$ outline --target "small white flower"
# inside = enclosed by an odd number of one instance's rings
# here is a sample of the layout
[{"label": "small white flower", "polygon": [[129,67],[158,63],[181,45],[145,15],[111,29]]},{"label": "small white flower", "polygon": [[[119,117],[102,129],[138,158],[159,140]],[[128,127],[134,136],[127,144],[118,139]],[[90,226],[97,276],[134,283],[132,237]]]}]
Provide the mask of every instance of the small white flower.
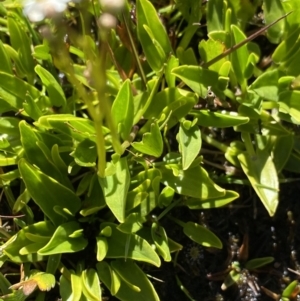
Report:
[{"label": "small white flower", "polygon": [[61,13],[67,8],[67,4],[70,0],[24,0],[24,4],[23,13],[28,17],[30,21],[34,22],[38,22],[48,17],[52,17],[56,15],[57,14]]}]

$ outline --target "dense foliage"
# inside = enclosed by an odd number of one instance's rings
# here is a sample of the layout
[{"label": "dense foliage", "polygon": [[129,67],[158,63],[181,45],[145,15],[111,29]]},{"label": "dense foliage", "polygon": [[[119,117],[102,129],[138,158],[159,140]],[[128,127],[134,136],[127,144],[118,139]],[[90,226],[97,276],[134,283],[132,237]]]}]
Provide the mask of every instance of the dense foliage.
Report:
[{"label": "dense foliage", "polygon": [[[10,272],[0,274],[0,290],[3,300],[95,300],[111,296],[124,301],[147,300],[152,301],[160,299],[149,276],[149,266],[160,268],[162,261],[176,263],[177,254],[186,247],[167,235],[171,224],[178,225],[185,236],[197,244],[214,249],[223,249],[222,240],[200,221],[182,220],[171,214],[179,206],[191,210],[204,210],[232,205],[240,196],[231,184],[242,184],[252,187],[270,216],[274,216],[278,207],[280,182],[286,182],[285,172],[300,172],[300,138],[297,128],[300,123],[299,79],[300,75],[299,19],[300,14],[298,1],[251,1],[217,0],[213,1],[177,0],[173,2],[140,0],[113,5],[114,1],[44,1],[40,4],[34,1],[7,0],[0,2],[0,180],[1,193],[0,267]],[[242,280],[245,274],[269,264],[274,260],[270,256],[248,260],[246,253],[241,251],[240,262],[234,262],[224,274],[222,290]],[[297,282],[292,282],[287,288],[274,297],[289,300],[297,295]],[[16,268],[20,275],[18,281],[12,275]],[[264,287],[264,292],[270,296],[272,292]],[[182,287],[187,297],[192,300],[189,293]]]}]

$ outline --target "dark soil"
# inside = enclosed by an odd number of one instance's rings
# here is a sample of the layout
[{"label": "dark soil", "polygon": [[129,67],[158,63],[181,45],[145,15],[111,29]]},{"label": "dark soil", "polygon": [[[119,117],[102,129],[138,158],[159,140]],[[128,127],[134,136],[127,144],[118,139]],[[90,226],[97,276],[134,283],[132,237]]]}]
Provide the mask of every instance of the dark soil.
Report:
[{"label": "dark soil", "polygon": [[[206,300],[227,301],[242,300],[240,301],[273,300],[261,290],[262,286],[275,293],[280,295],[285,287],[293,280],[299,278],[292,270],[299,271],[300,234],[299,223],[300,205],[298,198],[300,191],[300,182],[281,184],[280,203],[276,215],[271,218],[255,194],[246,187],[240,187],[241,193],[241,198],[233,203],[229,208],[200,211],[193,211],[183,208],[179,208],[171,213],[175,216],[186,221],[193,221],[203,224],[216,233],[223,243],[223,250],[217,250],[204,248],[191,241],[183,234],[181,229],[167,221],[165,226],[170,237],[184,246],[183,250],[178,254],[177,262],[164,263],[160,270],[148,272],[163,282],[153,281],[162,301],[169,300],[194,300],[201,301]],[[246,261],[257,258],[274,256],[274,262],[254,271],[243,270],[243,280],[236,284],[225,290],[220,289],[223,281],[218,277],[208,276],[225,270],[235,261],[239,261],[242,268]],[[248,242],[249,248],[248,257],[239,260],[239,249]],[[257,284],[257,291],[250,286],[253,282]],[[176,281],[176,276],[181,280],[182,288]]]}]

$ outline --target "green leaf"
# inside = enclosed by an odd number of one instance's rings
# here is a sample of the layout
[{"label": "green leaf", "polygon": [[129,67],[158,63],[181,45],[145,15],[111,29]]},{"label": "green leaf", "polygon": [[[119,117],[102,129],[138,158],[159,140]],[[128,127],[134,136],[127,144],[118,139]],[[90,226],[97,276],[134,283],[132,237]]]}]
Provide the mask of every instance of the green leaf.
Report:
[{"label": "green leaf", "polygon": [[156,123],[152,123],[151,126],[150,132],[144,134],[142,140],[142,142],[133,142],[132,145],[136,150],[142,153],[156,157],[160,157],[162,155],[163,149],[163,142],[159,127]]},{"label": "green leaf", "polygon": [[75,158],[75,162],[80,166],[87,167],[92,167],[96,166],[97,154],[97,147],[95,142],[90,140],[91,139],[84,139],[77,145],[75,151],[69,154]]},{"label": "green leaf", "polygon": [[154,242],[158,252],[166,262],[170,262],[172,258],[171,257],[170,251],[168,243],[168,238],[165,229],[157,223],[155,222],[152,224],[151,231],[152,238]]},{"label": "green leaf", "polygon": [[74,215],[77,213],[81,205],[81,201],[76,195],[75,193],[52,178],[43,173],[36,168],[30,164],[24,159],[19,160],[19,167],[20,173],[30,194],[32,198],[47,217],[56,225],[60,225],[64,218],[56,213],[54,210],[54,206],[58,206],[62,208],[66,208],[68,210]]},{"label": "green leaf", "polygon": [[[114,215],[120,223],[124,223],[125,217],[126,199],[128,191],[130,181],[130,177],[128,167],[127,158],[123,157],[114,164],[116,169],[114,174],[110,176],[106,176],[105,178],[98,178],[100,184],[103,191],[106,203]],[[112,164],[111,162],[107,164]]]},{"label": "green leaf", "polygon": [[[59,132],[67,135],[78,141],[81,141],[87,138],[91,139],[91,140],[95,139],[96,134],[94,125],[93,121],[87,118],[83,118],[74,116],[70,114],[59,114],[55,115],[50,115],[41,117],[35,125],[39,127],[39,126],[43,127],[47,129],[54,129]],[[108,129],[103,128],[104,135],[108,133]]]},{"label": "green leaf", "polygon": [[5,48],[4,47],[3,43],[0,39],[0,52],[1,70],[2,72],[10,74],[13,74],[12,69],[12,67],[10,59],[7,53]]},{"label": "green leaf", "polygon": [[197,243],[202,245],[206,247],[212,247],[220,249],[222,249],[222,243],[218,237],[212,232],[205,227],[202,226],[196,223],[190,222],[188,222],[184,224],[183,230],[184,234]]},{"label": "green leaf", "polygon": [[[246,84],[246,79],[244,75],[247,65],[247,61],[249,56],[249,52],[247,46],[248,45],[243,45],[238,49],[232,52],[230,56],[233,70],[238,82],[242,87],[246,87],[247,83]],[[234,25],[231,25],[232,37],[232,45],[235,45],[241,42],[247,38],[243,32],[240,28]]]},{"label": "green leaf", "polygon": [[261,97],[266,100],[278,101],[279,87],[278,83],[279,79],[279,74],[280,76],[278,69],[273,69],[275,70],[269,70],[262,73],[252,84],[249,88],[250,89],[254,91]]},{"label": "green leaf", "polygon": [[97,272],[93,269],[83,270],[81,277],[82,285],[82,291],[83,293],[89,301],[97,301],[102,299],[102,294],[101,289],[99,284],[99,280]]},{"label": "green leaf", "polygon": [[227,190],[226,191],[225,195],[221,197],[213,198],[207,200],[203,200],[195,198],[188,198],[185,203],[189,208],[193,210],[196,209],[205,209],[218,208],[226,205],[230,203],[239,197],[239,195],[236,191]]},{"label": "green leaf", "polygon": [[232,111],[228,112],[229,111],[212,112],[208,110],[197,110],[199,111],[193,110],[195,111],[190,112],[190,114],[197,118],[197,124],[201,126],[223,128],[237,126],[243,124],[245,124],[249,122],[250,118],[245,116],[241,116],[237,113]]},{"label": "green leaf", "polygon": [[33,99],[37,99],[41,95],[39,91],[33,86],[20,79],[13,75],[4,72],[0,72],[0,80],[1,84],[0,91],[0,97],[12,107],[17,110],[21,110],[23,107],[23,102],[25,98],[27,92]]},{"label": "green leaf", "polygon": [[30,163],[36,165],[43,172],[55,179],[59,182],[71,188],[71,184],[67,178],[62,176],[60,172],[52,161],[50,151],[39,138],[37,134],[38,133],[34,128],[29,125],[23,120],[19,123],[19,127],[21,136],[21,140],[26,157]]},{"label": "green leaf", "polygon": [[175,192],[176,191],[172,188],[168,186],[167,186],[162,189],[158,199],[158,205],[161,207],[166,207],[170,205],[173,199]]},{"label": "green leaf", "polygon": [[[42,116],[44,115],[43,111],[39,108],[38,103],[28,94],[26,94],[25,97],[23,104],[24,110],[32,119],[36,121],[37,120]],[[40,99],[43,98],[42,96]]]},{"label": "green leaf", "polygon": [[216,86],[216,85],[218,81],[218,73],[211,70],[202,68],[203,67],[195,66],[190,66],[184,65],[175,68],[172,70],[172,74],[173,74],[179,78],[188,86],[195,92],[200,96],[204,98],[206,97],[207,89],[208,86]]},{"label": "green leaf", "polygon": [[103,194],[100,184],[98,180],[98,175],[94,174],[93,173],[92,178],[88,178],[89,180],[90,187],[88,192],[83,202],[81,207],[80,214],[83,216],[88,216],[97,212],[106,206],[105,200]]},{"label": "green leaf", "polygon": [[60,294],[63,300],[68,300],[77,301],[81,300],[82,290],[82,285],[81,278],[73,272],[71,270],[70,277],[72,279],[67,279],[63,274],[60,278],[60,284],[59,288],[60,290]]},{"label": "green leaf", "polygon": [[5,133],[10,136],[13,137],[18,137],[20,136],[19,125],[20,119],[15,117],[7,117],[1,116],[0,119],[0,133]]},{"label": "green leaf", "polygon": [[254,189],[267,210],[270,216],[274,215],[278,206],[279,183],[276,168],[271,158],[266,151],[257,150],[257,153],[253,155],[245,152],[238,155],[238,158],[241,164],[243,170],[247,176],[251,184]]},{"label": "green leaf", "polygon": [[108,251],[105,258],[128,258],[149,263],[159,267],[161,263],[159,258],[157,254],[146,240],[142,238],[136,234],[126,234],[117,229],[115,224],[110,223],[106,223],[101,225],[101,229],[102,228],[108,225],[112,227],[112,233],[111,237],[107,238],[108,246]]},{"label": "green leaf", "polygon": [[274,258],[272,257],[265,257],[261,258],[257,258],[250,260],[246,262],[245,267],[248,270],[255,270],[269,264],[270,263],[274,261]]},{"label": "green leaf", "polygon": [[[161,181],[165,186],[169,186],[175,190],[178,194],[202,199],[203,200],[212,198],[221,197],[225,195],[225,190],[220,187],[213,182],[209,177],[206,171],[202,167],[198,166],[184,170],[177,164],[169,164],[164,167],[157,168],[161,171],[162,175]],[[174,175],[174,170],[178,170],[178,175]]]},{"label": "green leaf", "polygon": [[[150,66],[154,71],[158,71],[162,68],[167,56],[172,50],[169,38],[164,27],[161,23],[154,7],[150,1],[146,0],[138,0],[136,4],[137,24],[137,32],[139,40],[143,48],[147,61]],[[163,50],[165,55],[161,58],[159,49]],[[149,32],[152,32],[153,39],[149,36]],[[146,32],[145,26],[150,29]]]},{"label": "green leaf", "polygon": [[286,91],[279,94],[279,101],[280,109],[279,107],[280,112],[287,113],[291,115],[297,122],[300,122],[300,105],[299,101],[300,91]]},{"label": "green leaf", "polygon": [[295,280],[290,283],[289,283],[287,287],[283,290],[282,297],[288,298],[288,300],[290,300],[289,298],[293,296],[293,294],[297,287],[298,283],[298,282],[299,281]]},{"label": "green leaf", "polygon": [[1,247],[6,255],[13,261],[19,263],[26,262],[30,262],[41,261],[43,258],[43,256],[37,254],[36,250],[32,252],[28,252],[24,255],[21,254],[20,251],[22,248],[26,249],[34,243],[38,242],[42,243],[40,244],[39,249],[46,244],[54,232],[55,228],[50,221],[39,222],[25,227],[19,231],[19,232],[3,245]]},{"label": "green leaf", "polygon": [[[124,301],[140,300],[147,301],[159,301],[159,298],[153,286],[144,273],[133,261],[129,260],[125,261],[121,260],[117,260],[112,263],[113,269],[118,272],[119,275],[122,275],[121,281],[121,285],[119,289],[116,294],[116,296],[119,300]],[[106,287],[111,290],[112,286],[111,268],[106,262],[102,262],[97,264],[97,269],[100,280],[102,280]],[[132,289],[127,283],[131,283],[132,284],[140,289],[139,292]],[[127,284],[126,282],[122,279],[126,279]],[[130,273],[127,272],[130,271]]]},{"label": "green leaf", "polygon": [[66,105],[66,99],[62,88],[60,85],[51,73],[45,69],[40,65],[37,65],[34,70],[38,74],[46,88],[48,93],[49,99],[52,105],[58,107],[65,107]]},{"label": "green leaf", "polygon": [[224,11],[223,13],[224,7],[223,0],[216,0],[214,1],[208,2],[207,13],[207,23],[208,31],[209,33],[213,31],[223,30],[223,19]]},{"label": "green leaf", "polygon": [[10,11],[7,15],[7,23],[10,35],[10,40],[11,44],[18,53],[21,63],[26,73],[29,82],[33,84],[34,74],[34,70],[33,72],[34,64],[33,58],[31,52],[31,45],[32,43],[27,33],[21,24],[19,16],[15,13]]},{"label": "green leaf", "polygon": [[[266,24],[267,25],[275,21],[281,17],[285,14],[285,12],[282,6],[282,2],[279,0],[264,0],[263,5],[264,16]],[[271,43],[279,43],[284,33],[285,27],[285,19],[283,19],[269,28],[268,28],[267,32],[267,36]]]},{"label": "green leaf", "polygon": [[171,55],[168,60],[167,65],[165,69],[165,77],[169,88],[175,88],[175,76],[171,74],[172,69],[173,69],[179,65],[179,60],[173,55]]},{"label": "green leaf", "polygon": [[126,218],[125,222],[121,224],[117,227],[117,229],[123,232],[128,234],[137,232],[138,231],[143,227],[143,223],[147,221],[145,217],[141,216],[142,215],[136,212],[132,212],[134,213],[130,213]]},{"label": "green leaf", "polygon": [[[198,46],[200,56],[204,63],[206,63],[213,59],[225,51],[225,45],[219,40],[214,40],[210,39],[206,40],[202,39]],[[209,69],[215,71],[215,72],[219,72],[219,71],[226,60],[226,58],[224,58],[209,66]]]},{"label": "green leaf", "polygon": [[201,133],[199,128],[197,125],[191,126],[187,125],[190,123],[186,120],[182,122],[181,121],[178,135],[179,149],[182,156],[182,166],[183,170],[187,170],[193,162],[194,160],[199,154],[201,147],[202,142],[201,139]]},{"label": "green leaf", "polygon": [[238,283],[238,282],[241,277],[241,273],[235,270],[231,270],[227,276],[226,277],[221,287],[222,290],[226,290],[227,289],[234,284]]},{"label": "green leaf", "polygon": [[133,99],[130,80],[126,80],[123,84],[116,97],[113,103],[111,111],[112,111],[112,117],[118,129],[118,131],[121,136],[123,140],[127,140],[131,131],[133,124],[134,114]]},{"label": "green leaf", "polygon": [[107,238],[103,236],[98,236],[96,237],[97,249],[97,261],[102,261],[106,256],[108,249],[108,247]]},{"label": "green leaf", "polygon": [[83,233],[78,237],[72,237],[72,234],[81,229],[79,223],[74,221],[62,224],[61,224],[56,230],[48,243],[42,248],[38,252],[38,254],[43,255],[48,255],[64,253],[71,253],[80,251],[84,249],[87,245],[87,240],[83,237]]}]

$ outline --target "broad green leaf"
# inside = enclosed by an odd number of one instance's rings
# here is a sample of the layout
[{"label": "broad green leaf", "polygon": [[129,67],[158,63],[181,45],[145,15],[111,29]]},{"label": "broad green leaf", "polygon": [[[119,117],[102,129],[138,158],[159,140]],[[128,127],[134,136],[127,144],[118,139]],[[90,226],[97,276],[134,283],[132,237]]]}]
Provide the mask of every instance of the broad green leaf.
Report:
[{"label": "broad green leaf", "polygon": [[223,19],[224,11],[223,13],[224,7],[224,1],[222,0],[214,0],[216,1],[212,1],[208,2],[207,13],[207,23],[208,31],[209,33],[213,31],[223,30]]},{"label": "broad green leaf", "polygon": [[[122,260],[112,261],[112,266],[114,270],[118,272],[118,274],[122,276],[122,278],[120,276],[121,285],[116,295],[117,298],[122,301],[142,300],[145,301],[159,301],[159,298],[153,286],[145,274],[133,261],[129,260],[125,261]],[[107,288],[111,289],[112,285],[111,268],[106,262],[102,262],[97,264],[97,269],[100,280],[102,280]],[[128,282],[133,284],[141,290],[137,292],[127,285]],[[126,279],[126,283],[123,279]],[[130,271],[130,273],[127,272]]]},{"label": "broad green leaf", "polygon": [[106,223],[101,225],[101,229],[106,225],[110,225],[112,229],[112,233],[111,237],[107,238],[108,246],[108,250],[105,258],[128,258],[149,263],[159,267],[161,263],[159,258],[157,254],[146,240],[142,238],[136,234],[128,234],[124,233],[117,229],[115,224],[110,223]]},{"label": "broad green leaf", "polygon": [[96,166],[97,152],[97,147],[95,142],[90,140],[91,139],[84,139],[77,145],[75,151],[69,154],[75,158],[75,162],[80,166],[87,167],[92,167]]},{"label": "broad green leaf", "polygon": [[23,102],[25,98],[27,92],[33,99],[37,99],[42,94],[35,87],[29,84],[13,75],[4,72],[0,72],[0,80],[1,84],[0,89],[0,98],[1,98],[12,107],[17,110],[21,110],[23,107]]},{"label": "broad green leaf", "polygon": [[226,192],[224,196],[216,198],[209,199],[207,200],[203,200],[195,198],[188,198],[185,203],[189,208],[193,210],[196,209],[205,209],[218,208],[226,205],[230,203],[239,197],[239,195],[236,191],[226,190]]},{"label": "broad green leaf", "polygon": [[197,243],[202,245],[206,247],[212,247],[220,249],[222,249],[222,243],[218,237],[212,232],[205,227],[202,226],[196,223],[190,222],[188,222],[184,224],[183,230],[184,234]]},{"label": "broad green leaf", "polygon": [[[128,191],[130,180],[130,176],[128,168],[127,157],[124,157],[114,164],[116,169],[115,173],[113,175],[102,178],[99,177],[99,182],[103,191],[106,203],[114,215],[120,223],[124,223],[125,217],[126,199]],[[107,164],[113,164],[112,162]]]},{"label": "broad green leaf", "polygon": [[279,94],[279,103],[280,107],[279,109],[281,112],[290,114],[297,122],[300,122],[300,104],[299,100],[300,92],[295,90],[293,91],[286,91]]},{"label": "broad green leaf", "polygon": [[168,186],[167,186],[162,189],[158,199],[158,205],[161,207],[166,207],[170,205],[173,199],[175,192],[176,191],[172,188]]},{"label": "broad green leaf", "polygon": [[237,126],[239,125],[248,123],[250,119],[249,117],[239,115],[237,112],[230,111],[226,111],[214,112],[207,110],[193,110],[193,111],[189,113],[192,114],[196,119],[197,117],[197,124],[201,126],[223,128]]},{"label": "broad green leaf", "polygon": [[245,268],[249,270],[255,270],[260,268],[274,261],[274,258],[272,257],[264,257],[262,258],[257,258],[247,261],[245,265]]},{"label": "broad green leaf", "polygon": [[143,227],[143,223],[147,221],[145,217],[141,216],[142,215],[136,212],[132,212],[134,213],[130,213],[126,218],[125,222],[121,224],[117,227],[117,229],[123,232],[128,234],[132,233],[136,233],[138,231]]},{"label": "broad green leaf", "polygon": [[151,118],[159,119],[159,125],[164,125],[167,121],[166,127],[169,129],[176,125],[181,118],[186,116],[197,102],[198,100],[194,93],[182,89],[174,88],[168,88],[154,95],[153,100],[150,105],[148,109],[145,113],[145,118],[149,119],[147,125],[151,125],[152,121]]},{"label": "broad green leaf", "polygon": [[294,143],[294,137],[291,133],[291,135],[283,136],[274,136],[272,137],[273,143],[272,153],[273,161],[275,165],[277,172],[280,173],[286,164],[289,159],[292,152],[293,147]]},{"label": "broad green leaf", "polygon": [[23,120],[19,124],[22,145],[25,153],[25,157],[27,158],[30,163],[36,165],[41,171],[55,179],[59,182],[66,185],[70,188],[71,184],[67,178],[62,176],[60,172],[52,161],[50,151],[46,146],[42,147],[43,143],[39,138],[37,134],[39,132],[29,125]]},{"label": "broad green leaf", "polygon": [[218,73],[211,70],[205,69],[201,67],[197,66],[192,66],[184,65],[175,68],[172,70],[172,74],[173,74],[179,78],[188,86],[195,92],[200,96],[204,98],[206,97],[207,89],[208,86],[216,86],[216,85],[218,81]]},{"label": "broad green leaf", "polygon": [[1,116],[0,119],[0,133],[4,133],[10,136],[20,137],[19,125],[20,119],[15,117],[7,117]]},{"label": "broad green leaf", "polygon": [[10,40],[11,44],[18,53],[19,55],[20,61],[25,71],[29,82],[33,84],[34,74],[34,70],[33,72],[34,64],[33,58],[31,52],[31,45],[32,43],[27,33],[23,27],[21,23],[20,17],[15,13],[10,11],[7,16],[7,23],[10,35]]},{"label": "broad green leaf", "polygon": [[41,79],[43,84],[46,88],[48,93],[49,100],[53,106],[60,107],[65,107],[66,103],[66,99],[62,88],[52,74],[41,66],[42,65],[37,65],[34,70],[38,74]]},{"label": "broad green leaf", "polygon": [[198,125],[191,126],[187,126],[188,121],[186,119],[184,122],[180,123],[179,133],[177,138],[179,143],[179,149],[182,156],[182,166],[183,170],[187,170],[193,162],[194,160],[199,154],[201,147],[202,142],[201,139],[201,133],[199,128]]},{"label": "broad green leaf", "polygon": [[[264,12],[264,16],[266,24],[267,25],[275,21],[281,17],[285,14],[285,12],[282,6],[282,2],[279,0],[264,0],[263,2],[263,6],[262,8]],[[284,33],[286,20],[284,19],[267,29],[267,36],[271,43],[276,43],[280,42],[281,38]]]},{"label": "broad green leaf", "polygon": [[32,198],[43,212],[54,224],[58,226],[64,220],[62,216],[58,215],[53,209],[56,205],[62,208],[65,208],[73,214],[77,213],[81,205],[81,201],[76,195],[75,193],[52,178],[48,176],[31,165],[24,159],[19,160],[19,167],[20,173],[25,184]]},{"label": "broad green leaf", "polygon": [[[94,124],[92,120],[85,118],[78,117],[68,114],[59,114],[57,115],[50,115],[41,117],[34,125],[43,127],[47,129],[54,129],[59,132],[67,135],[73,138],[78,141],[81,141],[87,138],[94,140],[96,135]],[[104,134],[109,132],[103,128]]]},{"label": "broad green leaf", "polygon": [[[38,103],[28,94],[26,94],[25,97],[23,104],[24,110],[32,119],[36,121],[37,120],[42,116],[44,115],[43,111],[40,109]],[[41,100],[44,97],[40,97]]]},{"label": "broad green leaf", "polygon": [[[39,240],[44,246],[55,231],[54,227],[50,221],[43,221],[27,226],[22,229],[14,236],[2,246],[4,254],[5,254],[13,261],[19,263],[26,262],[30,262],[41,261],[43,258],[43,256],[39,255],[35,252],[31,253],[30,252],[25,255],[21,255],[20,252],[21,249],[31,245]],[[28,234],[34,234],[36,237],[31,236]]]},{"label": "broad green leaf", "polygon": [[[159,71],[163,66],[165,62],[167,57],[172,50],[169,38],[164,27],[161,23],[158,16],[156,11],[153,5],[150,1],[146,0],[138,0],[136,4],[137,22],[137,32],[139,40],[143,48],[148,63],[154,71]],[[149,28],[151,32],[155,39],[151,39],[148,32],[146,31],[145,26]],[[161,58],[159,54],[159,47],[164,51],[165,57]],[[157,45],[154,44],[157,43]]]},{"label": "broad green leaf", "polygon": [[96,237],[97,249],[97,261],[102,261],[106,256],[108,248],[107,238],[103,236],[98,236]]},{"label": "broad green leaf", "polygon": [[[242,87],[242,88],[246,86],[246,79],[244,75],[246,68],[249,54],[248,50],[247,45],[244,45],[230,54],[230,58],[232,66],[232,68],[238,82]],[[232,37],[232,46],[237,44],[241,42],[247,38],[243,32],[240,28],[234,25],[231,25]]]},{"label": "broad green leaf", "polygon": [[97,212],[106,206],[106,205],[102,190],[96,174],[93,174],[89,184],[90,184],[89,190],[82,204],[80,212],[81,215],[86,216],[93,214]]},{"label": "broad green leaf", "polygon": [[152,224],[151,231],[152,238],[154,242],[158,252],[166,262],[170,262],[172,258],[171,259],[170,251],[168,243],[168,238],[165,229],[157,223],[155,222]]},{"label": "broad green leaf", "polygon": [[[174,164],[169,164],[164,167],[158,167],[162,174],[161,182],[165,185],[169,186],[175,190],[178,194],[191,197],[198,198],[204,200],[219,197],[225,196],[225,190],[214,183],[209,177],[206,171],[202,167],[198,166],[191,168],[187,170],[182,170],[181,166]],[[175,170],[179,171],[178,172],[178,176],[174,174]]]},{"label": "broad green leaf", "polygon": [[273,70],[264,71],[252,84],[249,88],[250,89],[254,91],[261,97],[266,100],[269,100],[278,101],[279,88],[278,83],[280,74],[277,68]]},{"label": "broad green leaf", "polygon": [[59,288],[61,297],[62,297],[62,300],[67,301],[80,301],[81,299],[82,289],[81,285],[82,285],[80,277],[72,272],[70,278],[72,279],[68,279],[62,274],[59,280],[60,284]]},{"label": "broad green leaf", "polygon": [[156,123],[152,123],[151,126],[150,132],[148,132],[143,135],[142,142],[133,142],[132,145],[136,150],[144,154],[150,155],[155,157],[159,157],[162,155],[163,147],[163,142],[159,127]]},{"label": "broad green leaf", "polygon": [[48,243],[42,248],[38,252],[38,254],[43,255],[48,255],[64,253],[70,253],[77,252],[83,250],[86,246],[88,242],[83,236],[83,232],[79,237],[70,237],[73,233],[81,229],[79,223],[74,221],[62,224],[56,229],[56,230]]},{"label": "broad green leaf", "polygon": [[118,129],[118,132],[121,136],[123,140],[127,140],[131,131],[133,124],[134,114],[133,99],[130,80],[126,80],[123,84],[116,97],[113,103],[111,110],[113,119]]},{"label": "broad green leaf", "polygon": [[[222,53],[225,49],[225,45],[219,40],[214,40],[210,39],[206,40],[202,39],[198,46],[198,47],[201,58],[201,60],[205,63],[213,59]],[[223,58],[209,67],[209,69],[214,71],[218,73],[222,65],[226,62],[226,58]]]},{"label": "broad green leaf", "polygon": [[245,152],[238,155],[239,160],[243,170],[248,178],[251,184],[254,189],[267,210],[270,216],[273,216],[275,213],[278,205],[279,191],[279,183],[276,168],[271,158],[266,151],[257,150],[256,154],[252,156],[248,153]]},{"label": "broad green leaf", "polygon": [[99,283],[99,279],[97,274],[95,270],[93,269],[83,270],[81,277],[82,285],[82,291],[83,293],[89,301],[98,301],[102,299],[102,295],[101,290]]},{"label": "broad green leaf", "polygon": [[4,47],[3,43],[0,39],[0,52],[1,70],[2,72],[10,74],[13,74],[12,69],[12,67],[10,59],[7,53],[5,48]]}]

